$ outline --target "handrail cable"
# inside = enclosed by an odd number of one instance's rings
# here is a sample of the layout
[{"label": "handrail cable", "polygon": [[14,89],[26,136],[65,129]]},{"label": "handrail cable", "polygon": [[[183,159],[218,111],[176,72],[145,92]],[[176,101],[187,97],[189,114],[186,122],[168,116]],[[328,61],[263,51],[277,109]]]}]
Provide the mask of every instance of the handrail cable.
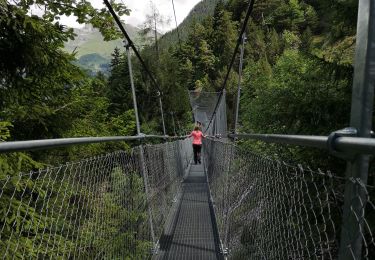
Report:
[{"label": "handrail cable", "polygon": [[134,141],[154,138],[157,139],[169,139],[173,140],[186,138],[186,136],[179,136],[171,137],[173,136],[154,135],[150,135],[140,134],[142,135],[130,136],[115,136],[93,137],[83,137],[67,138],[47,139],[20,141],[0,142],[0,153],[34,150],[53,148],[63,147],[82,144],[88,144],[108,142]]},{"label": "handrail cable", "polygon": [[240,133],[238,134],[228,134],[228,138],[247,139],[256,140],[268,143],[279,143],[283,144],[296,145],[306,147],[313,147],[321,149],[336,150],[339,152],[345,152],[350,154],[354,154],[358,153],[363,154],[375,154],[375,138],[370,138],[347,136],[338,136],[331,141],[329,136],[300,135],[293,135],[271,134],[254,134]]},{"label": "handrail cable", "polygon": [[222,96],[228,80],[229,78],[230,72],[233,66],[239,47],[242,41],[243,33],[245,32],[251,13],[252,13],[255,0],[250,0],[249,3],[244,21],[240,32],[237,41],[231,60],[231,61],[227,68],[227,72],[221,88],[220,92],[215,108],[208,125],[207,126],[204,132],[206,132],[211,124],[221,100]]}]

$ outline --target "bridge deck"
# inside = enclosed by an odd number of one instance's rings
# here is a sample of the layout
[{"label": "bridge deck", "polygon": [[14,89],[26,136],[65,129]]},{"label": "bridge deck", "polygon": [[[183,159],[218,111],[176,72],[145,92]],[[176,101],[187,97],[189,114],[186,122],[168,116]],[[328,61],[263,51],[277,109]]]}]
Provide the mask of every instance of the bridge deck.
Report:
[{"label": "bridge deck", "polygon": [[192,259],[222,259],[219,250],[219,245],[217,232],[215,228],[212,209],[209,203],[209,194],[206,179],[202,165],[192,165],[190,172],[182,185],[182,193],[179,205],[176,208],[170,228],[166,232],[160,242],[160,249],[159,254],[154,258],[159,259],[179,259],[183,260]]}]

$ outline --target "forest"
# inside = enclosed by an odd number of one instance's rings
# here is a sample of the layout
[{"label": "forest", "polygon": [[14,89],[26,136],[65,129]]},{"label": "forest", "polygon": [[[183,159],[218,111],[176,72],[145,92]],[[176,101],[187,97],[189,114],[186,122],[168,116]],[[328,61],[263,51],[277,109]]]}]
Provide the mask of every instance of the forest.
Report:
[{"label": "forest", "polygon": [[[244,72],[240,109],[240,132],[263,133],[325,135],[348,125],[349,118],[355,38],[357,1],[268,0],[255,3],[253,14],[246,32],[247,40],[244,57]],[[96,10],[88,3],[78,1],[76,7],[50,1],[34,2],[48,7],[44,17],[30,16],[28,12],[34,1],[21,1],[15,6],[5,1],[1,6],[1,79],[1,126],[2,140],[24,140],[84,136],[133,135],[135,130],[128,70],[124,50],[115,49],[110,66],[110,76],[106,77],[100,73],[93,77],[87,75],[73,64],[74,54],[63,52],[62,47],[67,40],[74,37],[73,31],[58,23],[59,14],[76,15],[80,23],[90,23],[101,31],[107,40],[121,36],[106,10]],[[190,130],[192,118],[186,90],[218,91],[229,63],[248,2],[237,0],[225,1],[204,1],[193,10],[193,16],[188,16],[181,31],[180,39],[175,29],[160,39],[149,40],[150,45],[141,50],[141,55],[155,76],[162,91],[166,122],[167,134],[174,135],[172,116],[175,120],[178,135]],[[134,59],[134,75],[143,133],[162,133],[160,115],[156,90],[138,62]],[[341,171],[340,167],[327,162],[326,157],[319,152],[251,143],[252,147],[264,153],[311,163],[315,166]],[[234,105],[238,78],[238,58],[227,83],[228,119],[229,127],[233,130]],[[67,150],[55,152],[76,157],[86,154],[97,154],[106,150],[108,145],[94,145],[89,148],[80,148],[81,152]],[[31,155],[34,160],[48,163],[51,159],[38,153]],[[119,3],[116,8],[120,15],[129,14],[129,9]]]},{"label": "forest", "polygon": [[[311,1],[305,0],[268,0],[255,2],[253,12],[246,30],[247,42],[245,46],[240,111],[240,125],[239,132],[248,133],[326,135],[349,125],[353,67],[357,14],[357,1],[353,0],[338,1],[334,0]],[[155,47],[151,46],[143,50],[143,54],[157,76],[166,97],[177,95],[182,99],[181,91],[189,90],[208,91],[219,91],[227,70],[247,8],[248,1],[230,0],[228,1],[204,1],[194,9],[194,16],[185,20],[183,24],[184,32],[173,30],[159,40],[161,46],[166,46],[157,52]],[[297,147],[266,144],[251,141],[240,144],[265,155],[271,155],[288,162],[301,163],[316,168],[328,169],[343,177],[345,163],[332,157],[323,151]],[[237,93],[239,54],[230,73],[229,81],[226,86],[228,122],[229,130],[233,132],[235,102]],[[212,15],[196,17],[199,13],[212,13]],[[166,98],[167,110],[172,107]],[[182,110],[176,113],[179,117],[183,114]]]},{"label": "forest", "polygon": [[[61,15],[74,15],[79,23],[91,24],[101,32],[106,41],[123,37],[106,9],[96,9],[87,1],[20,0],[16,1],[0,0],[0,141],[28,140],[91,136],[129,136],[137,134],[130,85],[129,71],[125,49],[115,48],[109,68],[109,76],[98,73],[92,76],[75,65],[75,53],[68,53],[63,50],[64,44],[75,37],[72,29],[60,24],[59,19]],[[358,0],[261,0],[256,2],[246,31],[240,112],[239,133],[328,135],[349,125]],[[248,4],[248,0],[204,0],[198,5],[178,28],[160,37],[147,39],[147,45],[140,50],[141,55],[161,88],[167,135],[184,135],[192,129],[193,121],[187,90],[206,91],[219,91],[236,44]],[[98,144],[33,152],[0,154],[0,180],[20,173],[119,150],[129,151],[137,142]],[[337,176],[344,177],[345,161],[330,156],[328,152],[291,146],[272,145],[253,141],[242,141],[238,144],[244,148],[291,163],[296,163],[331,171]],[[141,124],[141,132],[147,134],[163,134],[157,90],[137,59],[132,57],[133,70]],[[226,84],[228,129],[232,132],[234,128],[234,113],[238,81],[239,54]],[[131,10],[122,2],[111,1],[114,9],[120,16],[131,15]],[[43,16],[32,15],[30,11],[33,5],[43,6],[45,10]],[[372,167],[368,182],[375,185],[375,172]],[[0,204],[5,205],[10,195],[10,187],[7,196],[1,197]],[[13,223],[2,215],[0,223]],[[113,178],[121,178],[113,171]],[[107,194],[110,201],[112,194]]]}]

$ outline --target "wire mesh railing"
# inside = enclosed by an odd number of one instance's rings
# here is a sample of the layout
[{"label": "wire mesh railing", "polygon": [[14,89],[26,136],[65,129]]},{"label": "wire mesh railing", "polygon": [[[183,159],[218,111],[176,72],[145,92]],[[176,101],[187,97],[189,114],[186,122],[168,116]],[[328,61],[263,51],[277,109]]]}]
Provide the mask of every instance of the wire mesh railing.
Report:
[{"label": "wire mesh railing", "polygon": [[[287,163],[260,156],[228,142],[208,139],[204,143],[204,152],[211,198],[213,203],[223,253],[227,255],[229,259],[338,259],[343,214],[342,209],[344,198],[345,179],[336,176],[329,172],[325,172],[298,165],[288,165]],[[361,234],[363,240],[362,259],[373,259],[375,255],[375,246],[373,233],[375,228],[375,223],[374,191],[373,187],[362,185],[360,180],[352,180],[357,183],[357,196],[352,199],[357,200],[361,198],[360,193],[365,192],[367,201],[362,201],[362,214],[356,217],[359,226],[363,226]]]},{"label": "wire mesh railing", "polygon": [[227,122],[226,103],[225,90],[223,94],[216,92],[209,92],[194,90],[196,91],[189,91],[189,98],[192,109],[196,123],[200,123],[203,131],[208,135],[225,135],[227,132]]},{"label": "wire mesh railing", "polygon": [[[76,259],[144,259],[150,256],[155,245],[151,232],[151,225],[155,228],[154,239],[161,235],[166,216],[171,206],[187,163],[183,158],[191,152],[189,140],[180,140],[156,145],[149,145],[134,148],[129,152],[120,151],[27,173],[17,173],[7,176],[0,181],[0,254],[3,259],[25,258]],[[148,178],[148,182],[144,181],[143,171]]]}]

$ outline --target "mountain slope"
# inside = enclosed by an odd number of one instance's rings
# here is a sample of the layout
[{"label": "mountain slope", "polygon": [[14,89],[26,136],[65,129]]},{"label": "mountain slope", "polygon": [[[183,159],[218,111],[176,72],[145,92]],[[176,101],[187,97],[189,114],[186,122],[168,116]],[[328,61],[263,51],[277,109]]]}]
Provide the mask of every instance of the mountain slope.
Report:
[{"label": "mountain slope", "polygon": [[83,69],[90,75],[94,75],[99,71],[105,74],[107,74],[109,70],[109,66],[110,60],[109,58],[105,58],[100,55],[96,53],[89,53],[91,54],[87,54],[83,55],[77,59],[74,63],[75,64]]},{"label": "mountain slope", "polygon": [[[122,49],[124,45],[122,39],[118,39],[113,41],[104,41],[101,33],[90,25],[87,25],[83,28],[77,29],[76,27],[74,30],[75,34],[77,35],[74,40],[68,41],[65,45],[65,50],[70,53],[74,52],[76,53],[77,61],[74,63],[88,72],[88,73],[93,75],[100,71],[100,72],[107,73],[109,64],[111,59],[111,55],[116,47]],[[125,25],[125,28],[131,38],[135,43],[139,42],[138,35],[139,29],[133,26],[129,25]]]},{"label": "mountain slope", "polygon": [[[65,45],[65,49],[69,52],[77,51],[77,58],[87,54],[96,53],[105,58],[109,59],[115,47],[121,48],[124,44],[122,39],[107,42],[103,40],[102,36],[98,30],[93,28],[89,25],[87,25],[81,29],[74,29],[74,31],[77,35],[73,41],[68,41]],[[136,42],[137,36],[139,29],[133,26],[129,25],[125,25],[125,29],[126,29],[130,37]]]},{"label": "mountain slope", "polygon": [[[181,40],[185,40],[187,38],[190,26],[195,22],[199,22],[208,16],[213,15],[216,4],[221,0],[204,0],[195,5],[188,15],[178,27],[179,32]],[[178,42],[178,36],[177,29],[173,29],[173,30],[168,32],[162,36],[159,42],[160,46],[164,49],[166,49],[170,46]]]},{"label": "mountain slope", "polygon": [[[90,25],[85,25],[85,27],[80,29],[75,28],[74,31],[76,35],[75,39],[67,42],[64,47],[65,50],[70,53],[75,52],[76,54],[77,60],[76,64],[82,68],[89,71],[89,74],[94,74],[99,71],[106,73],[108,72],[108,66],[111,59],[111,55],[116,47],[123,51],[124,47],[123,39],[119,39],[112,41],[105,41],[99,31]],[[125,29],[136,46],[142,44],[143,40],[139,33],[141,29],[126,23]],[[152,38],[155,32],[151,31],[142,38]]]}]

